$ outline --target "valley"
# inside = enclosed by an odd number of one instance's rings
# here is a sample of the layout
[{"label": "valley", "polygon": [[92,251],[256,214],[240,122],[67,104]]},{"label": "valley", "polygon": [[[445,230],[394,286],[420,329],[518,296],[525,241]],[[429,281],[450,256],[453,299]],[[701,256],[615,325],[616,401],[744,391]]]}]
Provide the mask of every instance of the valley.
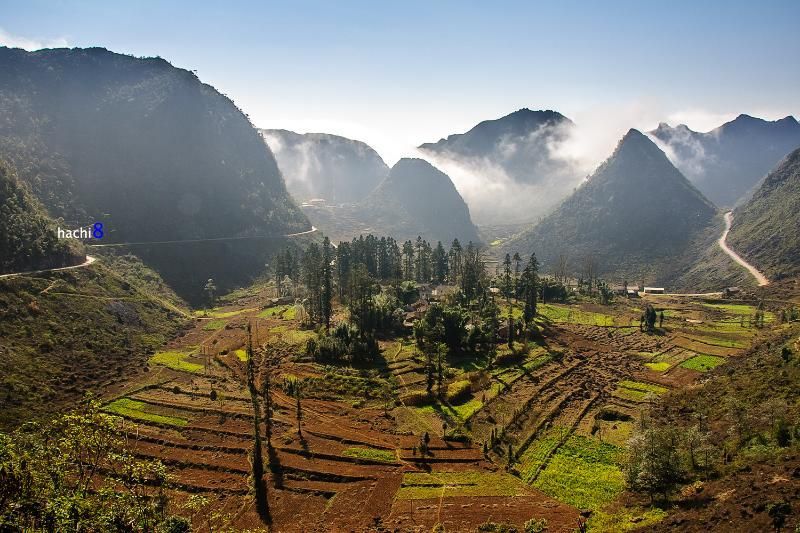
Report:
[{"label": "valley", "polygon": [[774,6],[584,5],[578,10],[559,6],[329,3],[209,5],[177,1],[166,5],[11,2],[0,25],[0,533],[236,533],[499,533],[800,532],[800,132],[794,92],[797,6],[780,0]]},{"label": "valley", "polygon": [[[625,485],[619,460],[640,417],[654,398],[670,390],[699,382],[707,371],[743,354],[765,331],[751,325],[752,305],[727,301],[654,296],[602,306],[589,303],[542,305],[538,321],[543,338],[500,350],[492,366],[481,360],[447,359],[447,390],[466,382],[468,391],[457,398],[418,404],[425,393],[424,358],[409,335],[380,340],[381,354],[372,365],[345,366],[316,363],[304,355],[304,343],[316,333],[302,328],[296,304],[271,304],[268,286],[258,286],[218,308],[198,313],[193,327],[151,356],[147,377],[134,379],[105,396],[105,410],[129,421],[125,426],[135,455],[163,462],[174,479],[172,501],[183,502],[200,493],[218,512],[219,527],[251,528],[260,524],[250,491],[248,455],[252,446],[252,406],[246,391],[247,325],[252,327],[253,357],[270,359],[274,406],[267,486],[271,527],[277,531],[346,529],[363,530],[375,525],[405,531],[426,531],[440,523],[447,531],[467,531],[493,519],[521,526],[531,518],[546,519],[550,531],[571,531],[585,509],[599,532],[629,529],[658,521],[664,512],[643,506],[616,513],[611,505],[623,493]],[[639,316],[646,302],[665,312],[665,322],[655,335],[639,331]],[[293,383],[302,384],[300,435],[291,388]],[[418,449],[425,433],[431,437],[425,456]],[[764,318],[768,329],[775,321],[774,313]]]}]

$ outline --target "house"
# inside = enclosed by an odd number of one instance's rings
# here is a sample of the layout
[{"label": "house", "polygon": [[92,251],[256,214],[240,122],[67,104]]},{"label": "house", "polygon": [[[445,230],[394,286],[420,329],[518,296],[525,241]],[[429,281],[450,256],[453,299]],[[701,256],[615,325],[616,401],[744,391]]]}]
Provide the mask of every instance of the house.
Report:
[{"label": "house", "polygon": [[665,294],[665,288],[661,287],[644,287],[643,292],[646,294]]},{"label": "house", "polygon": [[640,294],[638,288],[634,289],[628,289],[627,292],[626,296],[629,298],[640,298]]},{"label": "house", "polygon": [[724,289],[723,290],[723,296],[726,297],[730,297],[738,295],[741,293],[741,289],[737,286],[731,286],[733,287],[728,287]]},{"label": "house", "polygon": [[431,297],[435,299],[440,300],[444,298],[457,292],[458,288],[453,285],[449,285],[439,284],[434,287],[431,292]]}]

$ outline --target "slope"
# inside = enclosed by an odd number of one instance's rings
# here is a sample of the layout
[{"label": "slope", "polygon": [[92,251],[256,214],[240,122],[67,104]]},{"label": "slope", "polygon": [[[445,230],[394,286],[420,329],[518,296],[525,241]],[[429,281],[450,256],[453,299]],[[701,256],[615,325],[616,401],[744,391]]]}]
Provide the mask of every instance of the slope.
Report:
[{"label": "slope", "polygon": [[353,203],[364,199],[388,174],[389,169],[376,151],[366,144],[362,142],[335,135],[320,133],[299,134],[288,130],[272,129],[262,129],[260,132],[275,156],[286,182],[287,188],[294,198],[303,201],[320,197],[332,203]]},{"label": "slope", "polygon": [[728,241],[731,247],[756,267],[764,272],[769,279],[779,279],[800,274],[800,148],[791,153],[769,173],[749,201],[734,211],[734,218]]},{"label": "slope", "polygon": [[500,118],[481,122],[463,134],[453,134],[434,143],[424,143],[418,147],[422,154],[453,177],[480,224],[502,224],[534,220],[567,196],[583,176],[575,162],[561,153],[560,146],[569,139],[574,127],[573,122],[554,110],[532,110],[525,108]]},{"label": "slope", "polygon": [[[244,114],[227,98],[201,81],[191,72],[176,68],[161,58],[137,58],[113,53],[101,48],[40,50],[35,52],[0,47],[0,156],[12,160],[24,180],[53,217],[63,217],[68,225],[80,226],[99,220],[107,226],[107,239],[116,242],[142,242],[207,238],[278,235],[308,229],[309,224],[288,195],[274,158]],[[224,243],[176,248],[140,247],[135,250],[186,296],[194,296],[207,278],[214,277],[222,288],[246,281],[262,267],[270,246],[260,242],[241,244]]]},{"label": "slope", "polygon": [[566,257],[576,275],[605,274],[638,281],[643,279],[649,282],[663,281],[675,258],[681,256],[696,237],[713,223],[716,208],[683,177],[651,140],[633,128],[621,140],[612,156],[601,165],[596,172],[553,212],[538,224],[502,245],[499,253],[518,251],[525,254],[536,252],[545,270],[553,267],[561,254]]},{"label": "slope", "polygon": [[85,260],[84,248],[75,241],[58,241],[55,226],[38,203],[18,181],[15,173],[6,163],[0,160],[0,274],[61,267],[78,264]]},{"label": "slope", "polygon": [[720,206],[732,206],[754,188],[761,178],[791,151],[800,146],[800,123],[791,115],[777,121],[768,121],[742,114],[735,119],[711,131],[704,133],[695,132],[684,125],[673,127],[663,123],[649,133],[659,141],[673,162],[707,197]]}]

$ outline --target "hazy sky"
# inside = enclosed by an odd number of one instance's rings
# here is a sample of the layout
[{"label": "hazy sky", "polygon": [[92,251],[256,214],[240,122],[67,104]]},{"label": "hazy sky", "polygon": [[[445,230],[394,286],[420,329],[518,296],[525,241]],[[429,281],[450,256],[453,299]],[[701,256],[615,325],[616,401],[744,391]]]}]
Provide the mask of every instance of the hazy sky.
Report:
[{"label": "hazy sky", "polygon": [[98,46],[138,56],[161,56],[177,66],[197,71],[199,77],[233,99],[259,127],[338,133],[371,143],[390,164],[421,143],[466,130],[481,120],[498,117],[522,107],[558,110],[603,139],[598,154],[612,147],[628,127],[651,129],[660,121],[684,122],[695,129],[707,130],[743,112],[772,119],[800,112],[800,5],[799,1],[542,2],[397,2],[299,1],[269,2],[67,1],[0,0],[0,44],[32,48],[59,46]]}]

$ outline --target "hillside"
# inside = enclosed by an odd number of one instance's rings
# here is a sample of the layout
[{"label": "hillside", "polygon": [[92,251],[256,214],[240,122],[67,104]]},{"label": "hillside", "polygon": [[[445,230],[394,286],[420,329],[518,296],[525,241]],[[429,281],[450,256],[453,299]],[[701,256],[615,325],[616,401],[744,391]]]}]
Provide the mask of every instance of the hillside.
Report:
[{"label": "hillside", "polygon": [[[77,226],[100,220],[107,226],[106,242],[139,242],[277,235],[308,229],[310,225],[288,195],[275,159],[247,118],[228,98],[201,82],[192,72],[176,68],[161,58],[137,58],[113,53],[102,48],[41,50],[33,52],[0,47],[0,156],[9,159],[52,217],[63,217],[66,224]],[[268,240],[242,243],[227,242],[175,247],[138,247],[134,251],[159,270],[166,280],[187,296],[195,297],[206,279],[213,276],[223,288],[246,281],[260,269],[269,250]]]},{"label": "hillside", "polygon": [[800,148],[791,153],[769,173],[749,201],[734,211],[734,219],[728,241],[732,248],[765,273],[768,278],[775,279],[800,274]]},{"label": "hillside", "polygon": [[478,232],[470,217],[470,210],[448,176],[423,159],[403,158],[394,165],[385,180],[362,201],[356,204],[335,205],[303,205],[304,212],[315,225],[335,242],[344,241],[369,233],[390,236],[401,241],[421,236],[431,242],[451,243],[455,237],[464,243],[479,241]]},{"label": "hillside", "polygon": [[176,333],[184,322],[185,305],[153,271],[131,256],[104,256],[90,267],[60,272],[0,279],[0,428],[5,428],[41,416],[51,416],[61,408],[72,406],[88,392],[101,393],[117,386],[132,376],[146,376],[148,356]]},{"label": "hillside", "polygon": [[535,111],[525,108],[500,118],[481,122],[465,133],[451,135],[434,143],[424,143],[418,147],[423,154],[454,177],[464,178],[455,182],[481,224],[504,224],[534,220],[569,194],[582,176],[572,161],[558,153],[558,147],[568,139],[574,126],[573,122],[556,111]]},{"label": "hillside", "polygon": [[0,274],[61,267],[82,263],[85,258],[83,247],[75,241],[59,241],[54,224],[39,204],[18,181],[16,175],[10,167],[0,160]]},{"label": "hillside", "polygon": [[357,202],[364,199],[388,174],[389,169],[376,151],[365,143],[340,136],[322,133],[299,134],[291,131],[278,129],[261,129],[261,133],[274,155],[285,179],[287,188],[294,198],[300,201],[321,198],[335,204]]},{"label": "hillside", "polygon": [[545,271],[553,267],[560,254],[565,255],[577,276],[591,264],[595,274],[608,275],[640,281],[653,282],[663,281],[675,258],[681,255],[697,235],[712,224],[717,210],[669,161],[653,142],[640,132],[632,129],[622,139],[614,152],[581,187],[540,223],[500,246],[499,253],[518,251],[524,255],[535,251]]},{"label": "hillside", "polygon": [[756,185],[786,154],[800,146],[800,123],[791,115],[777,121],[768,121],[742,114],[732,121],[706,133],[695,132],[684,125],[673,127],[663,123],[649,133],[661,143],[673,163],[710,199],[719,206],[732,206],[751,191]]}]

